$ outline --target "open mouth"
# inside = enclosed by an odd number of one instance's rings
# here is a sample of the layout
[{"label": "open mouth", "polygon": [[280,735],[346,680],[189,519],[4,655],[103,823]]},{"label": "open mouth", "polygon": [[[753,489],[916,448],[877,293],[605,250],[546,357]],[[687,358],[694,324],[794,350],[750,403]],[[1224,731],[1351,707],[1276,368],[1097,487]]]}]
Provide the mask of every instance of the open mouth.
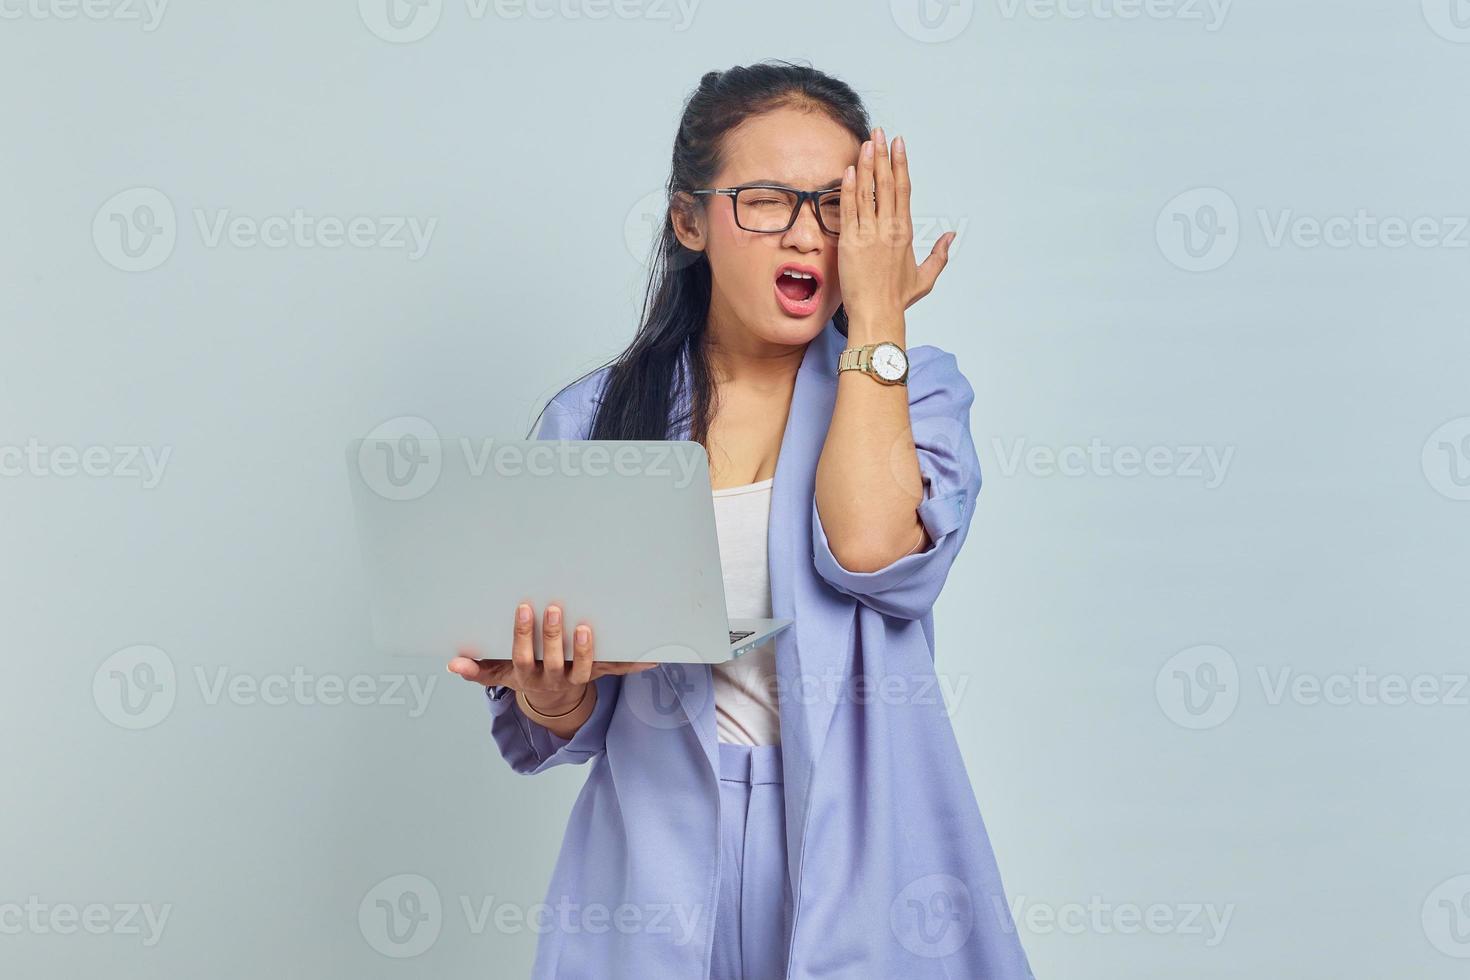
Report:
[{"label": "open mouth", "polygon": [[792,312],[804,311],[811,306],[821,286],[820,278],[813,271],[787,265],[780,268],[775,278],[775,288],[784,305]]}]

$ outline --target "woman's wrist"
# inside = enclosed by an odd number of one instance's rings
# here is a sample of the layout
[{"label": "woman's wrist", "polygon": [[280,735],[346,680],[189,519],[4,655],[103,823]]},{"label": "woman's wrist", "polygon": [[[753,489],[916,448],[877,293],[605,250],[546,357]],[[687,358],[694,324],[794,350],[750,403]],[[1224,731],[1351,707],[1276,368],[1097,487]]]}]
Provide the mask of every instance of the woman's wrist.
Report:
[{"label": "woman's wrist", "polygon": [[564,716],[576,709],[585,698],[591,685],[587,684],[570,690],[566,695],[554,699],[547,695],[538,693],[534,698],[524,692],[517,692],[523,704],[536,714],[543,717],[551,717]]},{"label": "woman's wrist", "polygon": [[570,739],[591,714],[596,702],[596,686],[589,682],[582,686],[580,693],[569,697],[566,701],[555,704],[539,704],[533,701],[523,692],[517,691],[516,696],[519,708],[526,717],[562,738]]},{"label": "woman's wrist", "polygon": [[856,311],[848,310],[847,346],[854,347],[868,343],[889,341],[906,347],[906,319],[903,310],[885,310],[871,309],[866,311]]}]

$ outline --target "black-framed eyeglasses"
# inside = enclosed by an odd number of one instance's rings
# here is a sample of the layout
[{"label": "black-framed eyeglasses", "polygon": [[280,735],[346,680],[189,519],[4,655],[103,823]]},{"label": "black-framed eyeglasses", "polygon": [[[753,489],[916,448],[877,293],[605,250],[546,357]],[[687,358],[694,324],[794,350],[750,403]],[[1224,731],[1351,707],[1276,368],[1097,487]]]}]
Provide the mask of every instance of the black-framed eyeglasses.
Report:
[{"label": "black-framed eyeglasses", "polygon": [[840,188],[803,191],[777,184],[752,184],[744,186],[695,190],[690,192],[695,195],[722,195],[731,198],[736,225],[744,230],[759,233],[780,233],[792,228],[802,206],[810,199],[820,227],[825,233],[835,236],[840,234],[841,226]]}]

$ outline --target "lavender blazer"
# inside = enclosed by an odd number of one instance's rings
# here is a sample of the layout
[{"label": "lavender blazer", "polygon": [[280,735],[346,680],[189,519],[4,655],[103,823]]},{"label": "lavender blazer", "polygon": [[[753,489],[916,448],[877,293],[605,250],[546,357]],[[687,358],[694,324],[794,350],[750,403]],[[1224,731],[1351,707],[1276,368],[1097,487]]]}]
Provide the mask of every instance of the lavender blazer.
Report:
[{"label": "lavender blazer", "polygon": [[[909,412],[926,492],[918,512],[934,544],[873,572],[848,571],[834,558],[816,511],[813,479],[836,399],[836,361],[847,340],[830,320],[804,352],[774,477],[768,543],[773,615],[796,620],[776,638],[788,850],[793,902],[787,925],[788,978],[1031,978],[1030,971],[936,677],[932,607],[967,535],[982,477],[968,422],[973,392],[952,354],[930,345],[910,347]],[[534,978],[707,978],[720,862],[718,843],[718,751],[709,667],[665,664],[643,673],[599,679],[596,711],[570,741],[525,718],[507,688],[487,689],[494,739],[512,770],[533,774],[563,763],[593,763],[572,811],[547,895]],[[605,367],[562,393],[547,407],[538,439],[585,439],[607,371]]]}]

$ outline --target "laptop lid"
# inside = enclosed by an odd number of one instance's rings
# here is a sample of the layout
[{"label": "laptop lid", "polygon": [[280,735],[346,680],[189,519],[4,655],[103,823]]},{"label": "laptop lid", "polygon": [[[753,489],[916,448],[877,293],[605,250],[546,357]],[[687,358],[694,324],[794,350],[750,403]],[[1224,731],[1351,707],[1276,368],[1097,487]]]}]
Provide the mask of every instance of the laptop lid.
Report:
[{"label": "laptop lid", "polygon": [[[548,603],[557,602],[565,611],[567,656],[574,625],[584,620],[594,626],[598,660],[715,663],[730,659],[731,649],[707,457],[703,447],[693,441],[433,439],[405,437],[352,440],[346,455],[375,642],[383,654],[450,658],[461,648],[473,648],[483,658],[509,658],[514,609],[519,601],[531,601],[538,618]],[[543,656],[537,630],[537,658]]]}]

